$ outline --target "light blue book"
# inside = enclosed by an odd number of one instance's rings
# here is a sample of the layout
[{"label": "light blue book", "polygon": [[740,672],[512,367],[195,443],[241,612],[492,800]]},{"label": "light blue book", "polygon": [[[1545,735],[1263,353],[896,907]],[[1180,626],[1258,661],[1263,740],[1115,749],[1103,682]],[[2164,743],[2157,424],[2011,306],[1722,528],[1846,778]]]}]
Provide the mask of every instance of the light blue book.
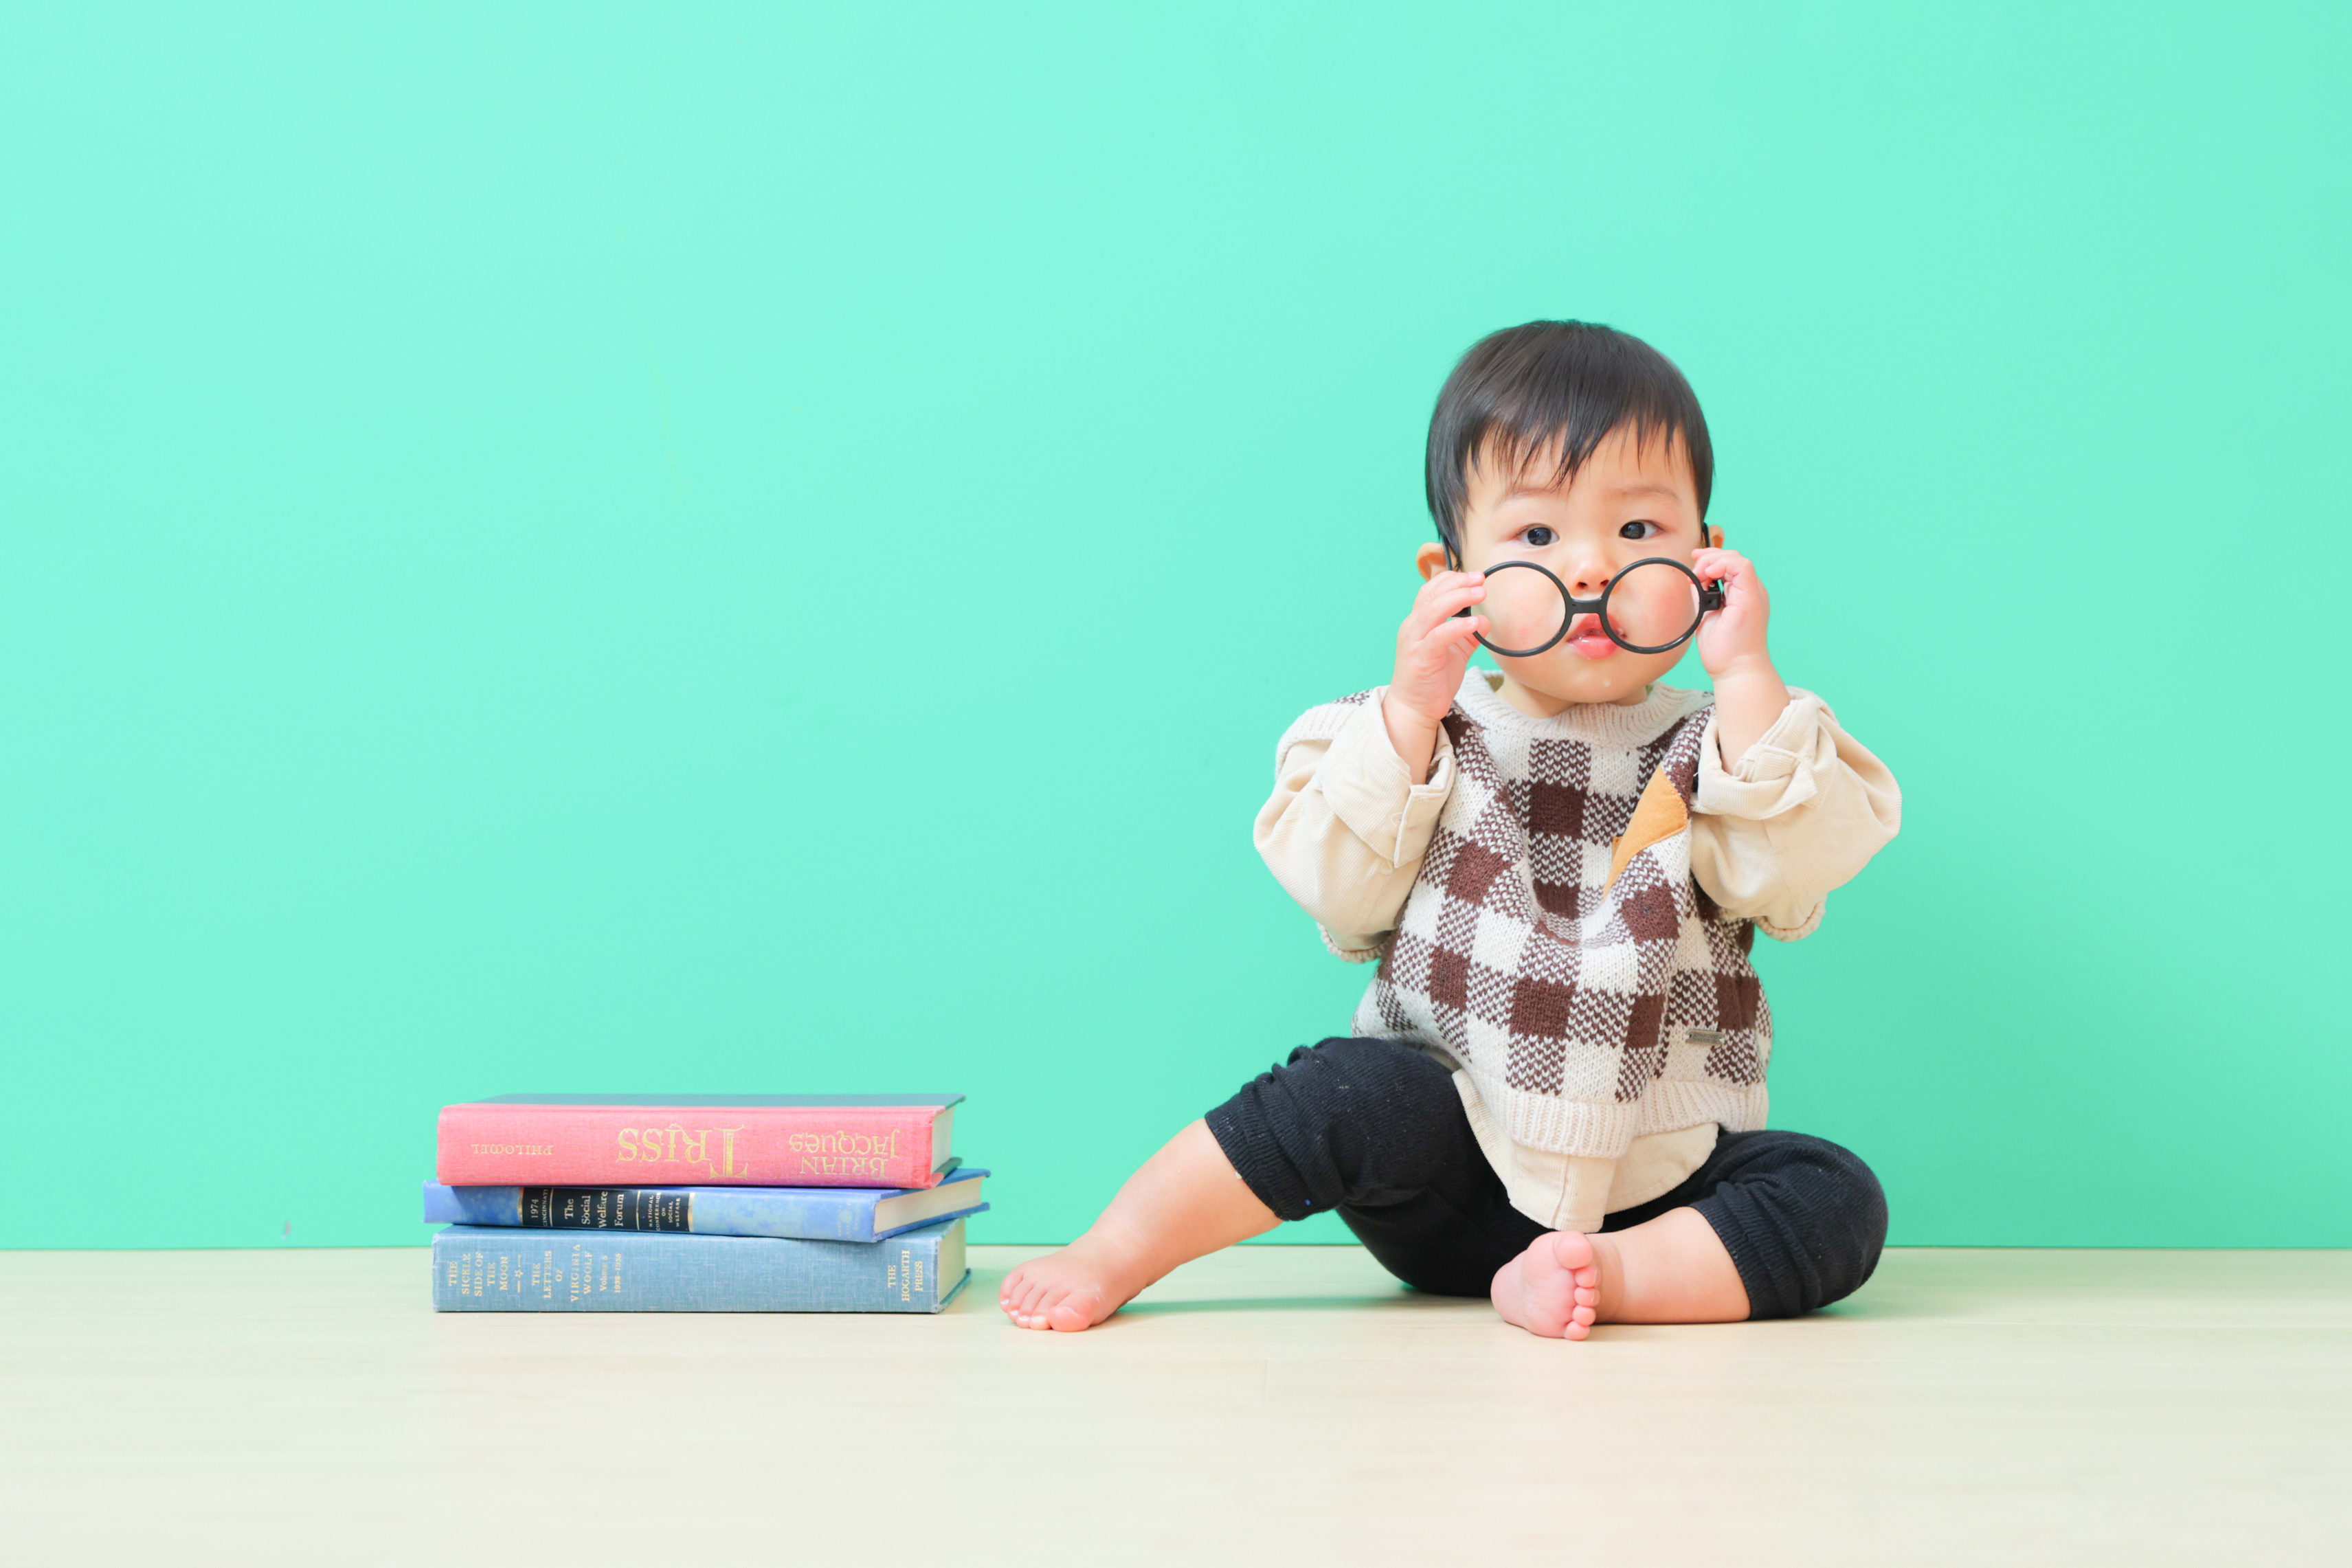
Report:
[{"label": "light blue book", "polygon": [[562,1229],[613,1230],[872,1242],[929,1224],[981,1212],[990,1205],[981,1201],[982,1170],[957,1167],[935,1187],[921,1189],[803,1188],[727,1186],[595,1187],[450,1186],[429,1181],[423,1184],[424,1216],[427,1223]]},{"label": "light blue book", "polygon": [[933,1313],[944,1309],[967,1279],[964,1223],[959,1218],[925,1226],[877,1243],[634,1232],[452,1226],[436,1234],[432,1246],[433,1306],[442,1311],[832,1311]]}]

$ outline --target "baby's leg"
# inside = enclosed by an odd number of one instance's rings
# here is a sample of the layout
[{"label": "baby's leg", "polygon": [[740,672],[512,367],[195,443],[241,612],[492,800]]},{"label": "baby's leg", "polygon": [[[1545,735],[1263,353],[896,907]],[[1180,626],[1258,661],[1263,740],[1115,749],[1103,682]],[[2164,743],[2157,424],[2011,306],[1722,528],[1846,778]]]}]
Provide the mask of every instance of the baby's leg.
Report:
[{"label": "baby's leg", "polygon": [[1594,1322],[1685,1323],[1794,1316],[1843,1298],[1866,1281],[1881,1253],[1886,1226],[1885,1199],[1874,1176],[1857,1156],[1826,1141],[1791,1132],[1724,1133],[1705,1165],[1680,1187],[1653,1203],[1610,1217],[1601,1234],[1552,1233],[1538,1237],[1496,1274],[1491,1299],[1505,1320],[1546,1336],[1583,1339]]},{"label": "baby's leg", "polygon": [[1188,1128],[1134,1175],[1092,1229],[1070,1247],[1013,1271],[1000,1294],[1003,1310],[1024,1328],[1085,1329],[1107,1317],[1132,1295],[1184,1261],[1310,1214],[1336,1212],[1392,1274],[1423,1289],[1484,1297],[1498,1265],[1519,1255],[1542,1228],[1512,1209],[1475,1141],[1447,1068],[1394,1039],[1338,1039],[1302,1048]]},{"label": "baby's leg", "polygon": [[999,1305],[1024,1328],[1078,1331],[1097,1325],[1139,1291],[1183,1263],[1272,1228],[1281,1221],[1245,1184],[1202,1121],[1185,1127],[1130,1177],[1088,1231],[1066,1248],[1020,1266],[1005,1278]]}]

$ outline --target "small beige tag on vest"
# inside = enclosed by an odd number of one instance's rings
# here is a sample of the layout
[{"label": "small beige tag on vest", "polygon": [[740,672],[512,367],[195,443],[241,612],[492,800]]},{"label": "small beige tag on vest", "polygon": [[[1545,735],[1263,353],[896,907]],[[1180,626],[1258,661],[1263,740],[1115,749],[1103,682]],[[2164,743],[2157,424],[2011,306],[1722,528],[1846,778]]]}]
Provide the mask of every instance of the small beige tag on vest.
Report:
[{"label": "small beige tag on vest", "polygon": [[1689,824],[1688,811],[1672,782],[1663,770],[1652,773],[1625,831],[1616,839],[1612,847],[1612,861],[1605,887],[1612,887],[1631,859],[1642,850],[1684,831]]}]

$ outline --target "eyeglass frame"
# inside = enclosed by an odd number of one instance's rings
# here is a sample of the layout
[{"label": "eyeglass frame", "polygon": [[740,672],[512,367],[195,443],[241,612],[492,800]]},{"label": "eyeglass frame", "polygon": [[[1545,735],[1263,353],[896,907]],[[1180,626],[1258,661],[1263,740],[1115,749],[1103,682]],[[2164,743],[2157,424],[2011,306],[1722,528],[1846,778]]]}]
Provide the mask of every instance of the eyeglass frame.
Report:
[{"label": "eyeglass frame", "polygon": [[[1481,632],[1473,634],[1478,643],[1498,657],[1515,658],[1539,656],[1562,641],[1578,616],[1591,613],[1609,639],[1624,651],[1645,655],[1664,653],[1678,648],[1696,636],[1707,614],[1723,609],[1727,595],[1720,585],[1709,587],[1688,564],[1670,557],[1648,557],[1630,563],[1612,575],[1597,598],[1579,601],[1558,575],[1538,563],[1527,560],[1506,560],[1481,571],[1484,577],[1512,567],[1536,570],[1553,584],[1567,608],[1558,631],[1542,644],[1525,649],[1502,648],[1489,642]],[[1698,594],[1698,609],[1688,630],[1666,644],[1646,647],[1631,644],[1618,634],[1609,619],[1607,608],[1611,595],[1631,572],[1651,564],[1668,564],[1690,579]],[[1467,606],[1458,615],[1468,616],[1473,612]]]}]

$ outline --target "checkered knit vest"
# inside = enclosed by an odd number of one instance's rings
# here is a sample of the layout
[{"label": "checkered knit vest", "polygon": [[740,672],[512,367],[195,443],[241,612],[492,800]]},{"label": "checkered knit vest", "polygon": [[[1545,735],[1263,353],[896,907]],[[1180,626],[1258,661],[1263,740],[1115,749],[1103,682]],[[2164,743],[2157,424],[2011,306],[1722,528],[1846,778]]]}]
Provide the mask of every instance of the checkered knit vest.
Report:
[{"label": "checkered knit vest", "polygon": [[[1638,712],[1664,724],[1651,740],[1623,744],[1574,738],[1541,722],[1481,724],[1458,700],[1444,721],[1458,770],[1417,878],[1352,1024],[1356,1034],[1405,1039],[1452,1061],[1496,1129],[1527,1147],[1583,1157],[1618,1158],[1636,1137],[1712,1122],[1738,1131],[1764,1126],[1771,1020],[1749,956],[1753,922],[1725,917],[1692,877],[1689,823],[1711,695],[1659,687]],[[1331,732],[1370,691],[1310,712],[1299,724]],[[1478,709],[1499,705],[1474,668],[1467,680],[1480,681]],[[1601,727],[1640,720],[1621,708]]]}]

